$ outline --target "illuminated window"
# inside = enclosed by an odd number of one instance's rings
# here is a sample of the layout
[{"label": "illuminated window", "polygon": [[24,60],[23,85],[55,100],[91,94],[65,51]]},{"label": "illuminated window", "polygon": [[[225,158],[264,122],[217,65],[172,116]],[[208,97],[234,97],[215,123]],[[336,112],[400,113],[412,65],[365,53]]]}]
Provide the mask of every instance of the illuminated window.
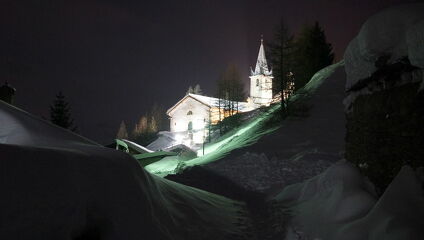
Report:
[{"label": "illuminated window", "polygon": [[188,115],[192,115],[193,114],[192,111],[190,111],[186,114]]}]

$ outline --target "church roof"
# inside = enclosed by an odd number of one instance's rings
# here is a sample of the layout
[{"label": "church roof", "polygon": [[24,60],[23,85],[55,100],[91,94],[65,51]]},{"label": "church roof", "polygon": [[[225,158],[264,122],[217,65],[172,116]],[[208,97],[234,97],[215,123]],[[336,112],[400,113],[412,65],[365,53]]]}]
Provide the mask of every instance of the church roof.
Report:
[{"label": "church roof", "polygon": [[[220,103],[218,98],[211,97],[195,94],[190,94],[192,93],[188,94],[183,98],[179,101],[167,111],[167,113],[168,115],[183,102],[188,98],[191,98],[209,107],[219,107],[219,103]],[[238,102],[239,108],[239,110],[243,112],[243,111],[248,109],[249,107],[247,102]]]},{"label": "church roof", "polygon": [[[211,107],[219,107],[219,103],[220,103],[218,98],[210,97],[201,95],[193,94],[189,94],[190,96],[203,103]],[[238,102],[240,112],[248,108],[247,103],[248,102]]]},{"label": "church roof", "polygon": [[219,105],[219,99],[217,98],[211,97],[195,94],[189,94],[190,96],[199,101],[211,107],[218,107]]},{"label": "church roof", "polygon": [[272,69],[271,71],[269,70],[266,58],[265,53],[263,42],[263,39],[261,39],[261,44],[260,46],[257,60],[255,70],[251,70],[251,74],[252,76],[259,75],[265,75],[267,76],[272,75]]}]

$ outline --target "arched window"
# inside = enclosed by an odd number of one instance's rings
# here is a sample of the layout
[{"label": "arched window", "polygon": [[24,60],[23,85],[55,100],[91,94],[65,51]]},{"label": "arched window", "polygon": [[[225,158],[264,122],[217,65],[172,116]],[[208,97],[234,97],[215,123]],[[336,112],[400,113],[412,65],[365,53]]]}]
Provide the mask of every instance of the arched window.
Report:
[{"label": "arched window", "polygon": [[193,114],[192,111],[188,111],[187,115],[192,115]]},{"label": "arched window", "polygon": [[193,127],[192,125],[193,125],[191,121],[188,123],[188,131],[191,131]]},{"label": "arched window", "polygon": [[259,79],[256,79],[256,86],[259,86]]}]

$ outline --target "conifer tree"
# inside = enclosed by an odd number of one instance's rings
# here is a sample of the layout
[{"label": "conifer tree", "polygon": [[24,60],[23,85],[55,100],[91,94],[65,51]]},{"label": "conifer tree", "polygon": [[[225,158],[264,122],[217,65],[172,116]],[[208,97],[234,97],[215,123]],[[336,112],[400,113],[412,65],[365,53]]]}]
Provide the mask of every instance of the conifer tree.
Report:
[{"label": "conifer tree", "polygon": [[141,116],[138,122],[137,124],[136,122],[134,129],[132,133],[132,139],[136,139],[140,136],[146,132],[147,132],[148,128],[148,120],[146,116]]},{"label": "conifer tree", "polygon": [[76,127],[74,126],[74,122],[71,116],[71,109],[68,102],[65,99],[65,97],[62,92],[59,92],[56,96],[55,100],[53,101],[53,105],[50,106],[50,121],[54,124],[63,128],[73,130],[71,131],[76,131]]},{"label": "conifer tree", "polygon": [[128,134],[125,122],[123,121],[122,121],[118,130],[116,137],[118,139],[128,139]]},{"label": "conifer tree", "polygon": [[155,132],[161,131],[167,128],[168,124],[167,125],[167,120],[166,111],[163,106],[160,105],[156,103],[154,103],[150,112],[150,119],[152,123],[152,117],[154,118],[156,126],[155,128],[156,130]]},{"label": "conifer tree", "polygon": [[149,126],[149,132],[152,133],[157,133],[158,131],[158,124],[156,119],[154,115],[152,115],[150,119]]},{"label": "conifer tree", "polygon": [[186,95],[194,93],[194,88],[193,90],[192,86],[189,86],[188,90],[186,91]]},{"label": "conifer tree", "polygon": [[329,65],[333,63],[334,59],[334,55],[331,44],[328,43],[323,29],[321,27],[317,21],[313,26],[309,26],[305,25],[301,30],[299,36],[296,40],[295,45],[295,54],[296,58],[294,59],[295,65],[294,72],[295,76],[295,82],[296,88],[300,88],[304,86],[311,78],[316,72]]},{"label": "conifer tree", "polygon": [[199,84],[196,84],[193,90],[194,95],[195,94],[202,95],[203,93],[201,89]]}]

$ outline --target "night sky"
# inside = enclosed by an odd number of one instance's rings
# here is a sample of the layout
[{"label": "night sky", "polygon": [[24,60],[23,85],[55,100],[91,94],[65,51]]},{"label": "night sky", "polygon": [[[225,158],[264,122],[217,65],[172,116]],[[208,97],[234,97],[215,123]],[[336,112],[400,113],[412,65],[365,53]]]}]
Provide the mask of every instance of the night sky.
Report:
[{"label": "night sky", "polygon": [[386,7],[402,3],[419,1],[395,0],[244,0],[190,0],[156,1],[102,0],[42,1],[0,0],[0,84],[6,80],[18,90],[14,99],[17,106],[38,116],[49,118],[49,106],[58,91],[63,91],[71,104],[73,116],[81,134],[101,143],[112,142],[120,123],[124,119],[130,130],[140,116],[150,109],[153,103],[157,103],[169,108],[184,95],[188,86],[199,83],[207,95],[213,95],[216,81],[229,63],[235,63],[243,75],[247,89],[249,68],[254,65],[262,33],[266,42],[272,38],[273,28],[283,16],[292,32],[296,32],[304,24],[319,21],[325,30],[329,42],[333,44],[337,59],[341,59],[347,44],[357,33],[362,23],[373,14]]}]

